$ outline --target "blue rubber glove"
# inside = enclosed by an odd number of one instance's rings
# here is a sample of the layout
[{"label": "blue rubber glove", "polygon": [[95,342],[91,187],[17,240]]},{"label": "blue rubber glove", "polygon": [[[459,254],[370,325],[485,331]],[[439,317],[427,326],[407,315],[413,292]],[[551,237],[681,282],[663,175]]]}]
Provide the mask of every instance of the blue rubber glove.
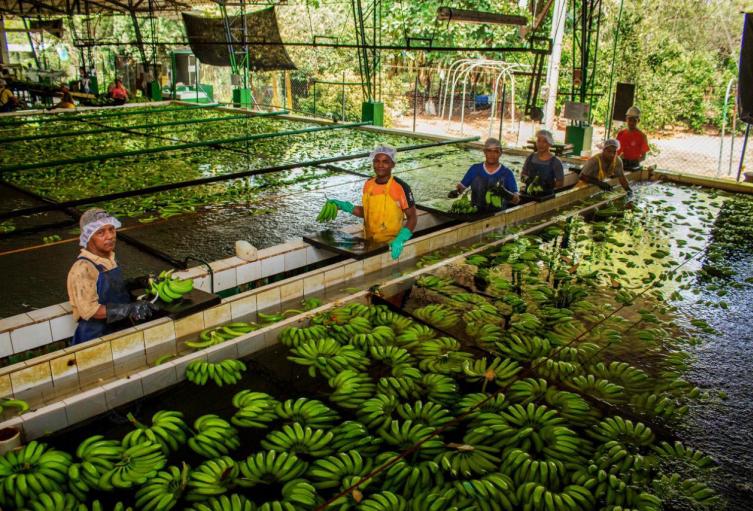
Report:
[{"label": "blue rubber glove", "polygon": [[352,214],[355,206],[351,202],[341,201],[333,199],[329,199],[329,201],[335,204],[339,210]]},{"label": "blue rubber glove", "polygon": [[402,227],[393,241],[389,244],[391,251],[391,255],[393,260],[397,260],[399,257],[404,247],[404,243],[412,237],[413,233],[406,227]]}]

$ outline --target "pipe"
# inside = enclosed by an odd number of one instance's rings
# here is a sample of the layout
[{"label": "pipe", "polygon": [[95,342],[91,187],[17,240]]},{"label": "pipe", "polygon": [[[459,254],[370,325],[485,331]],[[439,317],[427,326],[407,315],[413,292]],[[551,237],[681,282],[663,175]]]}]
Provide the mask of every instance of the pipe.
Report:
[{"label": "pipe", "polygon": [[115,112],[105,112],[93,114],[78,114],[75,112],[66,112],[43,115],[50,116],[40,119],[23,119],[4,122],[0,122],[0,128],[38,123],[45,123],[89,119],[91,118],[96,119],[137,115],[146,115],[154,112],[177,111],[219,107],[219,103],[215,104],[206,105],[176,106],[172,105],[161,107],[135,108],[122,108]]},{"label": "pipe", "polygon": [[190,124],[197,124],[231,120],[236,120],[244,118],[254,118],[246,114],[241,115],[227,115],[219,117],[171,121],[151,124],[146,124],[123,127],[104,127],[96,129],[86,130],[71,132],[66,131],[57,133],[48,133],[36,135],[12,137],[0,139],[0,144],[5,144],[15,142],[19,142],[76,136],[89,135],[118,131],[142,129]]},{"label": "pipe", "polygon": [[[140,189],[108,194],[96,197],[92,197],[47,205],[15,210],[0,214],[0,221],[12,218],[31,215],[47,211],[53,211],[63,208],[109,201],[130,197],[145,195],[171,190],[202,185],[250,176],[282,171],[303,167],[320,165],[336,162],[369,157],[370,152],[363,152],[353,154],[308,161],[282,164],[275,166],[245,171],[224,175],[217,175],[174,183],[164,184]],[[480,139],[476,136],[459,139],[419,144],[397,148],[398,152],[410,151],[432,147],[472,142]]]},{"label": "pipe", "polygon": [[[725,132],[726,125],[727,119],[727,112],[729,103],[729,99],[731,91],[732,86],[737,79],[733,78],[729,80],[726,90],[724,103],[723,108],[723,115],[721,128],[719,156],[718,161],[716,177],[720,177],[723,155],[723,151]],[[734,133],[732,133],[732,137],[734,137]]]},{"label": "pipe", "polygon": [[744,160],[749,136],[750,128],[751,124],[749,122],[746,126],[746,130],[744,138],[743,144],[738,170],[737,177],[736,181],[739,182],[744,164]]},{"label": "pipe", "polygon": [[265,139],[336,129],[352,128],[371,124],[371,122],[358,122],[358,123],[326,125],[273,133],[266,133],[216,140],[202,141],[143,149],[131,151],[125,151],[57,160],[4,167],[0,167],[0,174],[13,171],[22,171],[95,161],[157,153],[184,150],[193,148],[245,142],[253,140]]}]

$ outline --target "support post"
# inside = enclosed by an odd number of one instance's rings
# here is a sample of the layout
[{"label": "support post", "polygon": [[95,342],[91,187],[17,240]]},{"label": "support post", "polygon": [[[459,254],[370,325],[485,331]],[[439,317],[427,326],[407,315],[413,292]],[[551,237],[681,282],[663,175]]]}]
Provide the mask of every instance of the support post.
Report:
[{"label": "support post", "polygon": [[7,38],[4,21],[4,16],[0,16],[0,63],[6,64],[10,64],[10,59],[9,55]]},{"label": "support post", "polygon": [[554,119],[557,96],[563,38],[565,27],[567,4],[567,0],[555,0],[551,32],[551,37],[553,41],[552,52],[550,57],[546,81],[547,79],[548,92],[544,115],[544,119],[547,129],[552,130],[554,123]]},{"label": "support post", "polygon": [[737,182],[739,182],[741,177],[743,166],[744,168],[744,162],[747,145],[750,129],[751,124],[749,122],[746,126],[746,130],[743,142],[742,150],[738,169],[737,178]]}]

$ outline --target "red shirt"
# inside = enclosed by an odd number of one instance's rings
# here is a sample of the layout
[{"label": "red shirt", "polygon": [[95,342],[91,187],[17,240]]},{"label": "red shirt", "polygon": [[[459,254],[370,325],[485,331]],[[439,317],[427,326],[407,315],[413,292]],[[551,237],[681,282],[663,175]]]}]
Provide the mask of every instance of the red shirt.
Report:
[{"label": "red shirt", "polygon": [[122,86],[113,88],[109,95],[114,99],[126,99],[128,98],[128,94],[126,89]]},{"label": "red shirt", "polygon": [[620,143],[620,148],[618,153],[623,159],[632,160],[641,160],[643,157],[650,149],[648,145],[646,136],[643,132],[637,129],[632,131],[628,129],[624,129],[619,131],[616,138]]}]

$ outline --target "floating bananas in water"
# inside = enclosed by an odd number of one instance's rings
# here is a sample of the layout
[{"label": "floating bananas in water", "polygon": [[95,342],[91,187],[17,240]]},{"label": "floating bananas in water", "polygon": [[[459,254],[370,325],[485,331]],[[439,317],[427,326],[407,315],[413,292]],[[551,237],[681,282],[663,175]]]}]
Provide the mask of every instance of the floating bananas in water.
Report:
[{"label": "floating bananas in water", "polygon": [[234,384],[241,380],[246,369],[246,365],[242,361],[233,359],[227,359],[216,363],[199,360],[192,361],[186,367],[185,375],[187,380],[198,385],[204,385],[210,380],[220,387]]}]

